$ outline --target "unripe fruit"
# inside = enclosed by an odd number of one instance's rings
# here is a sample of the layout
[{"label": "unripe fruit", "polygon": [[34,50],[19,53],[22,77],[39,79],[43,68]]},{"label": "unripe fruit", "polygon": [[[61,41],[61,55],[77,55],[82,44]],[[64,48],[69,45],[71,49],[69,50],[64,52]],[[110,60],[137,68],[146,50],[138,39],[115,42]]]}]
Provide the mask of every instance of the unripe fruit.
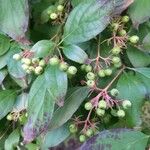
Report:
[{"label": "unripe fruit", "polygon": [[10,121],[13,120],[13,118],[11,114],[8,114],[6,118],[8,118],[6,119]]},{"label": "unripe fruit", "polygon": [[81,70],[84,71],[86,67],[86,65],[84,64],[82,65],[81,66]]},{"label": "unripe fruit", "polygon": [[30,72],[35,71],[35,68],[33,66],[29,66],[28,70],[32,71]]},{"label": "unripe fruit", "polygon": [[41,66],[37,66],[35,69],[35,74],[39,75],[40,74],[42,73],[43,69]]},{"label": "unripe fruit", "polygon": [[95,78],[95,74],[92,72],[88,72],[90,73],[87,73],[86,77],[87,75],[87,79],[92,80],[96,79]]},{"label": "unripe fruit", "polygon": [[87,86],[91,88],[95,85],[95,81],[91,80],[87,80],[86,85],[87,83]]},{"label": "unripe fruit", "polygon": [[81,142],[85,142],[86,140],[86,139],[85,135],[80,135],[79,138],[80,143]]},{"label": "unripe fruit", "polygon": [[117,23],[112,23],[111,25],[114,31],[117,31],[119,27],[119,24]]},{"label": "unripe fruit", "polygon": [[121,36],[125,36],[127,34],[126,30],[123,29],[119,31],[119,35]]},{"label": "unripe fruit", "polygon": [[98,107],[102,109],[106,109],[107,108],[107,104],[105,100],[100,100],[98,104]]},{"label": "unripe fruit", "polygon": [[77,128],[75,124],[71,124],[69,127],[69,131],[72,133],[76,133],[78,129]]},{"label": "unripe fruit", "polygon": [[131,43],[135,44],[139,41],[139,37],[136,35],[134,35],[130,37],[129,40]]},{"label": "unripe fruit", "polygon": [[122,22],[125,23],[129,22],[129,16],[123,16],[122,18]]},{"label": "unripe fruit", "polygon": [[112,63],[115,64],[119,63],[121,61],[119,57],[113,57],[112,59]]},{"label": "unripe fruit", "polygon": [[127,108],[131,107],[132,104],[131,103],[129,100],[124,100],[122,103],[122,105],[124,109],[129,109]]},{"label": "unripe fruit", "polygon": [[58,57],[52,57],[52,59],[51,57],[49,61],[50,65],[54,66],[59,64],[60,61]]},{"label": "unripe fruit", "polygon": [[117,111],[117,116],[121,118],[123,118],[125,115],[125,111],[120,109],[120,110]]},{"label": "unripe fruit", "polygon": [[59,66],[59,69],[62,71],[67,71],[68,67],[69,67],[67,63],[63,62],[61,62]]},{"label": "unripe fruit", "polygon": [[104,72],[106,76],[110,76],[112,74],[112,70],[110,69],[105,69]]},{"label": "unripe fruit", "polygon": [[57,8],[58,11],[61,12],[64,10],[64,6],[62,5],[58,5]]},{"label": "unripe fruit", "polygon": [[39,61],[39,66],[44,67],[46,64],[45,59],[44,61],[43,59]]},{"label": "unripe fruit", "polygon": [[111,95],[115,97],[116,96],[120,93],[119,92],[118,90],[114,88],[114,90],[113,88],[110,92]]},{"label": "unripe fruit", "polygon": [[121,52],[121,48],[119,46],[115,46],[111,51],[113,55],[117,55]]},{"label": "unripe fruit", "polygon": [[21,58],[21,55],[19,54],[14,54],[13,57],[13,59],[18,60],[22,59]]},{"label": "unripe fruit", "polygon": [[28,118],[24,115],[26,114],[24,114],[20,116],[19,119],[20,124],[23,125],[26,123],[27,119]]},{"label": "unripe fruit", "polygon": [[121,62],[114,64],[114,67],[119,68],[123,65],[122,64]]},{"label": "unripe fruit", "polygon": [[89,137],[91,137],[93,134],[93,130],[92,129],[88,129],[86,132],[86,136]]},{"label": "unripe fruit", "polygon": [[50,16],[51,19],[53,20],[57,19],[58,15],[55,13],[51,13]]},{"label": "unripe fruit", "polygon": [[102,68],[100,71],[99,69],[98,76],[101,77],[105,77],[105,72]]},{"label": "unripe fruit", "polygon": [[31,72],[28,68],[26,71],[27,74],[31,74],[32,70]]},{"label": "unripe fruit", "polygon": [[87,73],[92,71],[92,66],[90,65],[86,65],[85,70]]},{"label": "unripe fruit", "polygon": [[39,59],[37,58],[32,58],[32,63],[34,64],[38,64],[39,63]]},{"label": "unripe fruit", "polygon": [[111,115],[117,117],[117,111],[113,109],[111,111]]},{"label": "unripe fruit", "polygon": [[97,109],[96,110],[96,114],[99,116],[104,116],[105,112],[105,110],[99,108]]},{"label": "unripe fruit", "polygon": [[84,108],[87,110],[91,110],[93,106],[92,107],[92,103],[88,102],[86,104],[85,102]]},{"label": "unripe fruit", "polygon": [[23,60],[24,64],[29,65],[31,64],[31,59],[27,58],[23,58],[25,59]]},{"label": "unripe fruit", "polygon": [[67,71],[67,73],[71,75],[75,75],[77,72],[77,68],[74,66],[70,66]]},{"label": "unripe fruit", "polygon": [[29,66],[25,64],[22,64],[23,71],[24,69],[25,71],[29,69]]}]

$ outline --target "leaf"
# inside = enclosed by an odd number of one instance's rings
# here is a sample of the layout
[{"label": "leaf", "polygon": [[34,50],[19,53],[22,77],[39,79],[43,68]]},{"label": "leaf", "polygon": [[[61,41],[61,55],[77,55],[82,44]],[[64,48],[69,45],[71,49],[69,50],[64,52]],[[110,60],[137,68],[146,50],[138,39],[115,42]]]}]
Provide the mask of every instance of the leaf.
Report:
[{"label": "leaf", "polygon": [[6,69],[2,69],[1,71],[0,69],[0,86],[7,75],[8,73],[8,71]]},{"label": "leaf", "polygon": [[141,24],[147,21],[150,17],[150,12],[149,14],[150,10],[150,1],[148,0],[140,1],[142,0],[134,0],[134,2],[129,8],[128,12],[130,16],[135,27],[138,28],[139,24]]},{"label": "leaf", "polygon": [[0,56],[1,56],[6,53],[9,49],[10,46],[10,42],[9,38],[1,34],[0,35]]},{"label": "leaf", "polygon": [[134,67],[144,67],[149,65],[150,63],[150,55],[148,55],[148,54],[143,52],[139,50],[135,47],[131,46],[129,46],[127,50],[127,54],[130,61]]},{"label": "leaf", "polygon": [[2,119],[5,115],[6,117],[7,113],[11,111],[13,107],[15,100],[16,96],[16,92],[12,90],[3,90],[5,91],[0,91],[0,119]]},{"label": "leaf", "polygon": [[68,124],[65,124],[59,128],[56,129],[51,131],[48,131],[44,137],[42,142],[41,149],[44,150],[48,149],[48,148],[56,146],[62,142],[68,137],[69,137],[70,133],[70,131],[68,129]]},{"label": "leaf", "polygon": [[131,126],[131,127],[140,125],[140,113],[139,111],[141,108],[143,100],[144,99],[147,92],[146,89],[145,85],[139,80],[137,76],[136,76],[132,74],[126,73],[122,75],[118,81],[117,86],[118,91],[119,89],[119,98],[122,99],[127,99],[131,101],[132,105],[132,107],[126,111],[126,116],[124,120],[126,123],[126,125]]},{"label": "leaf", "polygon": [[107,130],[103,131],[96,135],[91,138],[84,143],[79,149],[80,150],[117,150],[118,148],[121,150],[135,150],[133,149],[139,150],[143,150],[146,148],[149,137],[149,136],[144,134],[141,132],[128,129],[110,129],[112,130]]},{"label": "leaf", "polygon": [[7,34],[15,40],[16,40],[23,43],[28,43],[28,42],[25,36],[25,32],[27,31],[28,26],[29,14],[28,1],[23,0],[17,1],[19,0],[0,0],[0,30],[6,34]]},{"label": "leaf", "polygon": [[[68,96],[67,94],[66,99],[63,107],[59,107],[54,113],[53,117],[49,126],[49,128],[50,130],[55,129],[61,126],[69,120],[79,107],[83,101],[87,96],[90,90],[89,88],[85,87],[82,87],[78,88],[74,90],[69,94],[68,92]],[[63,118],[62,116],[63,114]]]},{"label": "leaf", "polygon": [[55,45],[52,41],[48,40],[40,40],[42,41],[38,41],[31,49],[31,53],[32,51],[34,53],[34,57],[40,57],[41,58],[47,56],[49,54],[53,53],[54,47]]},{"label": "leaf", "polygon": [[97,35],[104,30],[109,23],[111,16],[112,18],[111,14],[117,14],[123,11],[129,5],[134,1],[132,0],[125,1],[119,0],[95,0],[94,1],[90,1],[87,3],[81,3],[76,7],[73,10],[70,14],[65,25],[63,38],[64,36],[64,42],[68,44],[74,44],[81,43],[87,41],[91,39]]},{"label": "leaf", "polygon": [[150,33],[148,33],[143,40],[143,43],[142,47],[146,52],[150,52]]},{"label": "leaf", "polygon": [[5,143],[5,150],[11,150],[15,148],[16,148],[17,144],[18,145],[20,137],[20,134],[18,129],[15,129],[9,136],[6,140]]}]

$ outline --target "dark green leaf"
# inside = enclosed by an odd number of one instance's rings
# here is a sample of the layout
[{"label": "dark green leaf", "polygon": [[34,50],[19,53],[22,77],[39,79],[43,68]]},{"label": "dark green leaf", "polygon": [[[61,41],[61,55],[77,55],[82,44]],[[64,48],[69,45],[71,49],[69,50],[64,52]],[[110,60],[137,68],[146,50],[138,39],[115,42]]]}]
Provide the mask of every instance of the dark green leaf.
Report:
[{"label": "dark green leaf", "polygon": [[16,96],[16,92],[12,90],[3,90],[5,91],[0,91],[0,119],[1,119],[6,115],[7,115],[8,112],[12,111]]},{"label": "dark green leaf", "polygon": [[83,101],[87,96],[89,92],[89,88],[85,87],[80,87],[82,88],[78,88],[73,91],[66,96],[66,99],[63,107],[59,107],[54,113],[53,117],[49,126],[50,131],[51,130],[57,128],[61,126],[69,120],[79,107]]},{"label": "dark green leaf", "polygon": [[26,43],[27,41],[25,37],[25,33],[27,30],[28,26],[29,12],[28,5],[28,1],[23,0],[17,1],[19,0],[0,0],[0,30],[5,33],[7,34],[14,39],[20,42]]},{"label": "dark green leaf", "polygon": [[86,62],[88,58],[87,54],[78,46],[74,45],[68,45],[64,46],[63,52],[67,58],[78,63],[81,63],[82,64]]},{"label": "dark green leaf", "polygon": [[118,150],[118,148],[121,150],[145,150],[149,137],[149,136],[142,133],[142,132],[130,130],[131,129],[114,129],[110,130],[106,130],[94,136],[85,142],[79,149],[80,150]]},{"label": "dark green leaf", "polygon": [[1,71],[0,69],[0,86],[7,75],[8,73],[8,71],[6,69],[2,69]]}]

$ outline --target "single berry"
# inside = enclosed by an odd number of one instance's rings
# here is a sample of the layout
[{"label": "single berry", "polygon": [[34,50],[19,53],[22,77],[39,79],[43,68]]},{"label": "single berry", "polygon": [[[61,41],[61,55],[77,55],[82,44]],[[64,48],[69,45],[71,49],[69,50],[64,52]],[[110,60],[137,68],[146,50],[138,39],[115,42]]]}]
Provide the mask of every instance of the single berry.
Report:
[{"label": "single berry", "polygon": [[101,109],[106,109],[107,108],[107,104],[105,100],[100,100],[98,104],[98,107]]},{"label": "single berry", "polygon": [[125,115],[125,111],[120,109],[120,110],[117,111],[117,116],[121,118],[123,118]]},{"label": "single berry", "polygon": [[92,129],[88,129],[85,134],[86,134],[87,137],[91,137],[93,134],[93,130]]},{"label": "single berry", "polygon": [[67,71],[67,73],[71,75],[75,75],[77,72],[77,68],[74,66],[70,66]]},{"label": "single berry", "polygon": [[112,63],[115,64],[119,63],[121,61],[119,57],[113,57],[112,59]]},{"label": "single berry", "polygon": [[19,54],[14,54],[13,57],[13,59],[18,60],[22,59],[21,58],[21,55]]},{"label": "single berry", "polygon": [[62,5],[58,5],[57,8],[58,11],[61,12],[64,10],[64,6]]},{"label": "single berry", "polygon": [[8,114],[6,118],[8,118],[6,119],[10,121],[13,120],[13,118],[11,114]]},{"label": "single berry", "polygon": [[34,64],[38,64],[40,60],[37,58],[32,58],[32,63]]},{"label": "single berry", "polygon": [[139,37],[136,35],[132,35],[134,36],[129,37],[129,41],[134,44],[135,44],[139,41]]},{"label": "single berry", "polygon": [[53,65],[58,65],[60,61],[58,57],[52,57],[52,59],[51,57],[49,61],[50,65],[55,66]]},{"label": "single berry", "polygon": [[115,46],[111,51],[113,55],[117,55],[121,52],[121,48],[119,46]]},{"label": "single berry", "polygon": [[41,66],[37,66],[34,71],[36,72],[34,73],[38,75],[42,73],[43,69]]},{"label": "single berry", "polygon": [[122,103],[122,105],[124,109],[129,109],[127,108],[131,107],[132,104],[131,103],[129,100],[124,100]]},{"label": "single berry", "polygon": [[59,66],[59,69],[62,71],[67,71],[68,67],[69,67],[67,63],[63,62],[61,62]]},{"label": "single berry", "polygon": [[92,71],[92,66],[90,65],[86,65],[85,70],[87,73]]},{"label": "single berry", "polygon": [[122,22],[125,23],[129,22],[130,18],[129,20],[129,16],[123,16],[122,18]]},{"label": "single berry", "polygon": [[78,130],[76,125],[75,124],[71,124],[69,127],[69,131],[72,133],[76,133],[77,131]]},{"label": "single berry", "polygon": [[99,69],[98,76],[101,77],[105,77],[105,72],[102,68],[100,71]]},{"label": "single berry", "polygon": [[88,72],[86,76],[87,76],[87,79],[92,80],[96,79],[95,78],[95,74],[92,72]]},{"label": "single berry", "polygon": [[32,71],[31,72],[35,71],[35,68],[33,66],[29,66],[28,70]]},{"label": "single berry", "polygon": [[56,20],[58,16],[56,13],[52,13],[51,12],[50,17],[52,20]]},{"label": "single berry", "polygon": [[116,31],[117,31],[119,27],[119,24],[117,23],[112,23],[111,26],[115,32]]},{"label": "single berry", "polygon": [[104,71],[106,76],[110,76],[112,74],[112,70],[110,69],[105,69]]},{"label": "single berry", "polygon": [[116,96],[118,96],[119,92],[118,90],[114,88],[114,90],[113,88],[110,92],[111,95],[115,97]]},{"label": "single berry", "polygon": [[112,109],[110,113],[112,114],[110,115],[117,117],[117,110]]},{"label": "single berry", "polygon": [[31,59],[28,58],[24,58],[24,64],[29,65],[31,64]]},{"label": "single berry", "polygon": [[99,116],[104,116],[105,112],[105,110],[99,108],[97,109],[96,110],[96,114]]},{"label": "single berry", "polygon": [[44,67],[46,64],[45,60],[43,59],[39,61],[39,66]]},{"label": "single berry", "polygon": [[25,64],[22,64],[22,69],[26,71],[27,70],[29,69],[29,66]]},{"label": "single berry", "polygon": [[31,74],[32,72],[32,70],[31,72],[28,68],[26,71],[27,74]]},{"label": "single berry", "polygon": [[81,70],[84,71],[85,71],[86,65],[84,64],[82,65],[81,66]]},{"label": "single berry", "polygon": [[127,34],[126,30],[123,29],[119,31],[119,35],[121,36],[125,36]]},{"label": "single berry", "polygon": [[95,81],[91,80],[87,80],[86,85],[87,83],[87,86],[92,88],[95,84]]},{"label": "single berry", "polygon": [[87,110],[91,110],[92,108],[93,107],[91,102],[87,102],[86,104],[85,102],[84,108]]},{"label": "single berry", "polygon": [[119,68],[123,65],[122,64],[121,62],[114,64],[114,67]]},{"label": "single berry", "polygon": [[80,135],[79,138],[80,143],[81,142],[85,142],[86,140],[86,136],[84,135]]}]

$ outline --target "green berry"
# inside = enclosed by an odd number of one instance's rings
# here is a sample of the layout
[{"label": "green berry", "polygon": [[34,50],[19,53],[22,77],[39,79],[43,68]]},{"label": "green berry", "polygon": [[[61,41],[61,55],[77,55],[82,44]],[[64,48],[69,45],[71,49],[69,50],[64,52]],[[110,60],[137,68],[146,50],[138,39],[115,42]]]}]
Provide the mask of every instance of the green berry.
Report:
[{"label": "green berry", "polygon": [[21,55],[19,54],[14,54],[13,57],[13,59],[17,60],[17,61],[21,59]]},{"label": "green berry", "polygon": [[113,57],[112,59],[112,63],[115,64],[119,63],[121,61],[119,57]]},{"label": "green berry", "polygon": [[102,68],[100,71],[99,69],[98,76],[101,77],[105,77],[105,72]]},{"label": "green berry", "polygon": [[105,100],[100,100],[98,104],[98,107],[101,109],[106,109],[107,108],[107,104]]},{"label": "green berry", "polygon": [[121,62],[114,64],[114,67],[119,68],[123,65],[122,64]]},{"label": "green berry", "polygon": [[52,13],[51,12],[50,17],[52,20],[56,20],[58,16],[56,13]]},{"label": "green berry", "polygon": [[91,110],[93,106],[92,107],[92,103],[88,102],[86,104],[85,102],[84,108],[87,110]]},{"label": "green berry", "polygon": [[131,107],[132,104],[131,103],[129,100],[124,100],[122,103],[122,105],[124,109],[129,109],[127,108]]},{"label": "green berry", "polygon": [[121,48],[119,46],[115,46],[111,51],[113,55],[117,55],[121,52]]},{"label": "green berry", "polygon": [[115,97],[116,96],[118,96],[119,92],[118,90],[114,88],[114,90],[113,88],[110,92],[111,95]]},{"label": "green berry", "polygon": [[32,70],[31,72],[28,68],[26,71],[27,74],[31,74],[32,72]]},{"label": "green berry", "polygon": [[51,57],[49,61],[50,65],[54,66],[59,64],[60,61],[58,57],[52,57],[52,59]]},{"label": "green berry", "polygon": [[84,135],[80,135],[79,138],[80,143],[81,142],[85,142],[86,140],[86,136]]},{"label": "green berry", "polygon": [[6,119],[10,121],[13,120],[13,118],[11,114],[8,114],[6,118],[8,118]]},{"label": "green berry", "polygon": [[30,72],[35,71],[35,68],[33,66],[29,66],[28,70],[32,71]]},{"label": "green berry", "polygon": [[135,44],[139,41],[139,37],[136,35],[132,35],[134,36],[129,37],[129,41],[134,44]]},{"label": "green berry", "polygon": [[105,69],[104,71],[106,76],[110,76],[112,74],[112,70],[110,69]]},{"label": "green berry", "polygon": [[81,70],[84,71],[85,71],[86,65],[84,64],[82,65],[81,66]]},{"label": "green berry", "polygon": [[117,117],[117,111],[113,109],[111,111],[111,115]]},{"label": "green berry", "polygon": [[71,124],[69,127],[69,131],[72,133],[76,133],[78,129],[77,128],[75,124]]},{"label": "green berry", "polygon": [[62,71],[67,71],[68,67],[69,67],[67,63],[63,62],[61,62],[59,66],[59,69]]},{"label": "green berry", "polygon": [[129,22],[130,18],[129,20],[129,16],[123,16],[122,18],[122,22],[125,23]]},{"label": "green berry", "polygon": [[92,66],[90,65],[86,65],[85,70],[87,73],[92,71]]},{"label": "green berry", "polygon": [[117,23],[112,23],[111,27],[112,27],[114,31],[117,31],[119,27],[119,24]]},{"label": "green berry", "polygon": [[27,119],[28,118],[24,115],[26,114],[24,114],[20,116],[19,119],[20,124],[23,125],[26,123]]},{"label": "green berry", "polygon": [[121,36],[125,36],[127,34],[126,30],[123,29],[119,31],[119,35]]},{"label": "green berry", "polygon": [[123,118],[125,115],[125,111],[120,109],[120,110],[117,111],[117,116],[121,118]]},{"label": "green berry", "polygon": [[32,58],[32,63],[34,64],[38,64],[40,60],[37,58]]},{"label": "green berry", "polygon": [[45,60],[43,59],[39,61],[39,66],[44,67],[46,64]]},{"label": "green berry", "polygon": [[91,137],[93,134],[93,130],[92,129],[88,129],[86,132],[86,136],[89,137]]},{"label": "green berry", "polygon": [[71,75],[75,75],[77,72],[77,68],[74,66],[70,66],[67,71],[67,73]]},{"label": "green berry", "polygon": [[28,58],[24,58],[23,63],[27,65],[30,65],[31,63],[31,59]]},{"label": "green berry", "polygon": [[38,75],[42,73],[43,69],[41,66],[37,66],[34,71],[36,72],[34,73]]},{"label": "green berry", "polygon": [[58,5],[57,8],[58,11],[61,12],[64,10],[64,6],[62,5]]},{"label": "green berry", "polygon": [[99,108],[97,109],[96,110],[96,114],[99,116],[104,116],[105,112],[105,110]]},{"label": "green berry", "polygon": [[29,66],[25,64],[22,64],[22,69],[26,71],[27,70],[29,69]]},{"label": "green berry", "polygon": [[95,78],[95,74],[92,72],[88,72],[86,76],[87,76],[87,79],[92,80],[96,79]]},{"label": "green berry", "polygon": [[91,80],[87,80],[86,85],[87,83],[87,86],[92,88],[95,84],[95,81]]}]

